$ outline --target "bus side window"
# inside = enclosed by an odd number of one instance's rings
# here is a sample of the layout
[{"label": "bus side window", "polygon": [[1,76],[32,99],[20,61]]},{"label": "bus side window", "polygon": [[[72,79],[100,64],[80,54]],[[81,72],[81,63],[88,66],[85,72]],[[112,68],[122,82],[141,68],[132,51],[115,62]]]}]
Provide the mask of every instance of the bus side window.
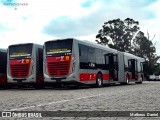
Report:
[{"label": "bus side window", "polygon": [[80,62],[88,62],[88,53],[87,50],[88,52],[88,47],[84,45],[79,44],[80,54]]},{"label": "bus side window", "polygon": [[143,64],[144,63],[140,62],[141,72],[143,72]]},{"label": "bus side window", "polygon": [[109,62],[107,58],[106,59],[106,54],[109,54],[107,52],[103,51],[102,52],[103,57],[102,62],[104,64],[109,64]]},{"label": "bus side window", "polygon": [[95,62],[95,57],[96,59],[95,54],[95,49],[91,47],[89,47],[88,54],[88,62],[96,63]]},{"label": "bus side window", "polygon": [[79,56],[81,56],[81,48],[79,46]]},{"label": "bus side window", "polygon": [[128,61],[126,57],[124,57],[124,65],[125,71],[128,71]]},{"label": "bus side window", "polygon": [[102,59],[103,61],[102,54],[102,50],[98,49],[95,49],[96,62],[96,64],[102,64]]},{"label": "bus side window", "polygon": [[139,61],[137,65],[138,65],[138,72],[141,72],[142,71],[141,67],[141,63]]},{"label": "bus side window", "polygon": [[79,45],[79,50],[80,54],[79,55],[80,65],[80,69],[87,69],[88,67],[88,46],[80,44]]},{"label": "bus side window", "polygon": [[132,71],[132,67],[131,60],[128,60],[128,69],[130,73]]},{"label": "bus side window", "polygon": [[95,68],[96,66],[95,62],[96,63],[95,49],[96,48],[91,47],[87,47],[89,48],[88,51],[88,67],[91,68]]},{"label": "bus side window", "polygon": [[118,63],[117,54],[115,54],[114,57],[114,67],[117,71],[118,69]]}]

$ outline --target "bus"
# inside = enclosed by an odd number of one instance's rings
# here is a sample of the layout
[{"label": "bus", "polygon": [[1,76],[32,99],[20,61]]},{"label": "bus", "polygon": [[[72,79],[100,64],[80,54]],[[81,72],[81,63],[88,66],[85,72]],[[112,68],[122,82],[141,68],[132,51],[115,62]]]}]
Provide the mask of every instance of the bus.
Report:
[{"label": "bus", "polygon": [[44,82],[59,83],[75,83],[90,84],[94,84],[98,87],[100,87],[104,85],[102,84],[118,83],[125,84],[129,84],[130,82],[141,83],[142,83],[143,79],[143,71],[142,64],[143,66],[144,59],[133,55],[128,53],[118,51],[109,47],[86,41],[82,41],[75,39],[71,38],[67,38],[69,39],[61,39],[46,41],[44,44],[44,49],[43,56],[44,54],[43,63]]},{"label": "bus", "polygon": [[7,85],[7,73],[6,69],[7,63],[7,50],[3,49],[0,49],[0,86],[4,86]]},{"label": "bus", "polygon": [[8,83],[20,85],[34,85],[38,88],[43,86],[44,82],[43,75],[43,46],[37,44],[31,43],[22,43],[24,44],[19,44],[11,45],[8,47],[7,60],[8,64],[7,65],[7,73]]}]

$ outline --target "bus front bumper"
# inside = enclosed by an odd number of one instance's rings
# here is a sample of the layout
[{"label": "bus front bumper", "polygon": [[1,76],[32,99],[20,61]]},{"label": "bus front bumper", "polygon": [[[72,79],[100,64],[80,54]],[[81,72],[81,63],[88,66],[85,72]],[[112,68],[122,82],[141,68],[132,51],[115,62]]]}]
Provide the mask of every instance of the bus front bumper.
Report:
[{"label": "bus front bumper", "polygon": [[59,76],[61,77],[57,76],[50,76],[46,74],[44,74],[44,82],[52,82],[56,83],[57,82],[79,82],[75,74],[71,74],[67,76]]}]

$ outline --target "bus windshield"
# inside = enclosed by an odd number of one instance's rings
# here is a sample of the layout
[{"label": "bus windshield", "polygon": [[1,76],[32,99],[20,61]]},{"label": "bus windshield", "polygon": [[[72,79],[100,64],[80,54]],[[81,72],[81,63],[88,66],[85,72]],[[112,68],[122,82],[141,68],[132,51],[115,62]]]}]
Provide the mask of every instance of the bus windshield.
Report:
[{"label": "bus windshield", "polygon": [[20,45],[13,45],[9,47],[9,57],[12,58],[26,57],[30,57],[32,53],[32,50],[33,44],[24,44]]},{"label": "bus windshield", "polygon": [[54,55],[58,55],[56,54],[61,55],[71,54],[72,50],[72,46],[73,40],[71,39],[67,39],[65,40],[61,40],[53,41],[49,41],[45,43],[46,52],[47,56]]}]

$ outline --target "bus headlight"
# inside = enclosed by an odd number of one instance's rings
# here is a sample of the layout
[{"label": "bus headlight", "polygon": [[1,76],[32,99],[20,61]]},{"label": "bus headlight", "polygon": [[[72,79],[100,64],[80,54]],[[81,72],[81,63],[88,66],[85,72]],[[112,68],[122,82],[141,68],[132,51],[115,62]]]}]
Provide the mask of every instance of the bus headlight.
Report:
[{"label": "bus headlight", "polygon": [[35,63],[33,59],[31,59],[31,63],[30,67],[31,65],[29,76],[33,75],[34,73],[34,69]]},{"label": "bus headlight", "polygon": [[75,70],[75,62],[73,62],[72,67],[72,74]]},{"label": "bus headlight", "polygon": [[74,56],[72,58],[73,63],[72,61],[72,66],[71,73],[75,72],[76,60]]}]

